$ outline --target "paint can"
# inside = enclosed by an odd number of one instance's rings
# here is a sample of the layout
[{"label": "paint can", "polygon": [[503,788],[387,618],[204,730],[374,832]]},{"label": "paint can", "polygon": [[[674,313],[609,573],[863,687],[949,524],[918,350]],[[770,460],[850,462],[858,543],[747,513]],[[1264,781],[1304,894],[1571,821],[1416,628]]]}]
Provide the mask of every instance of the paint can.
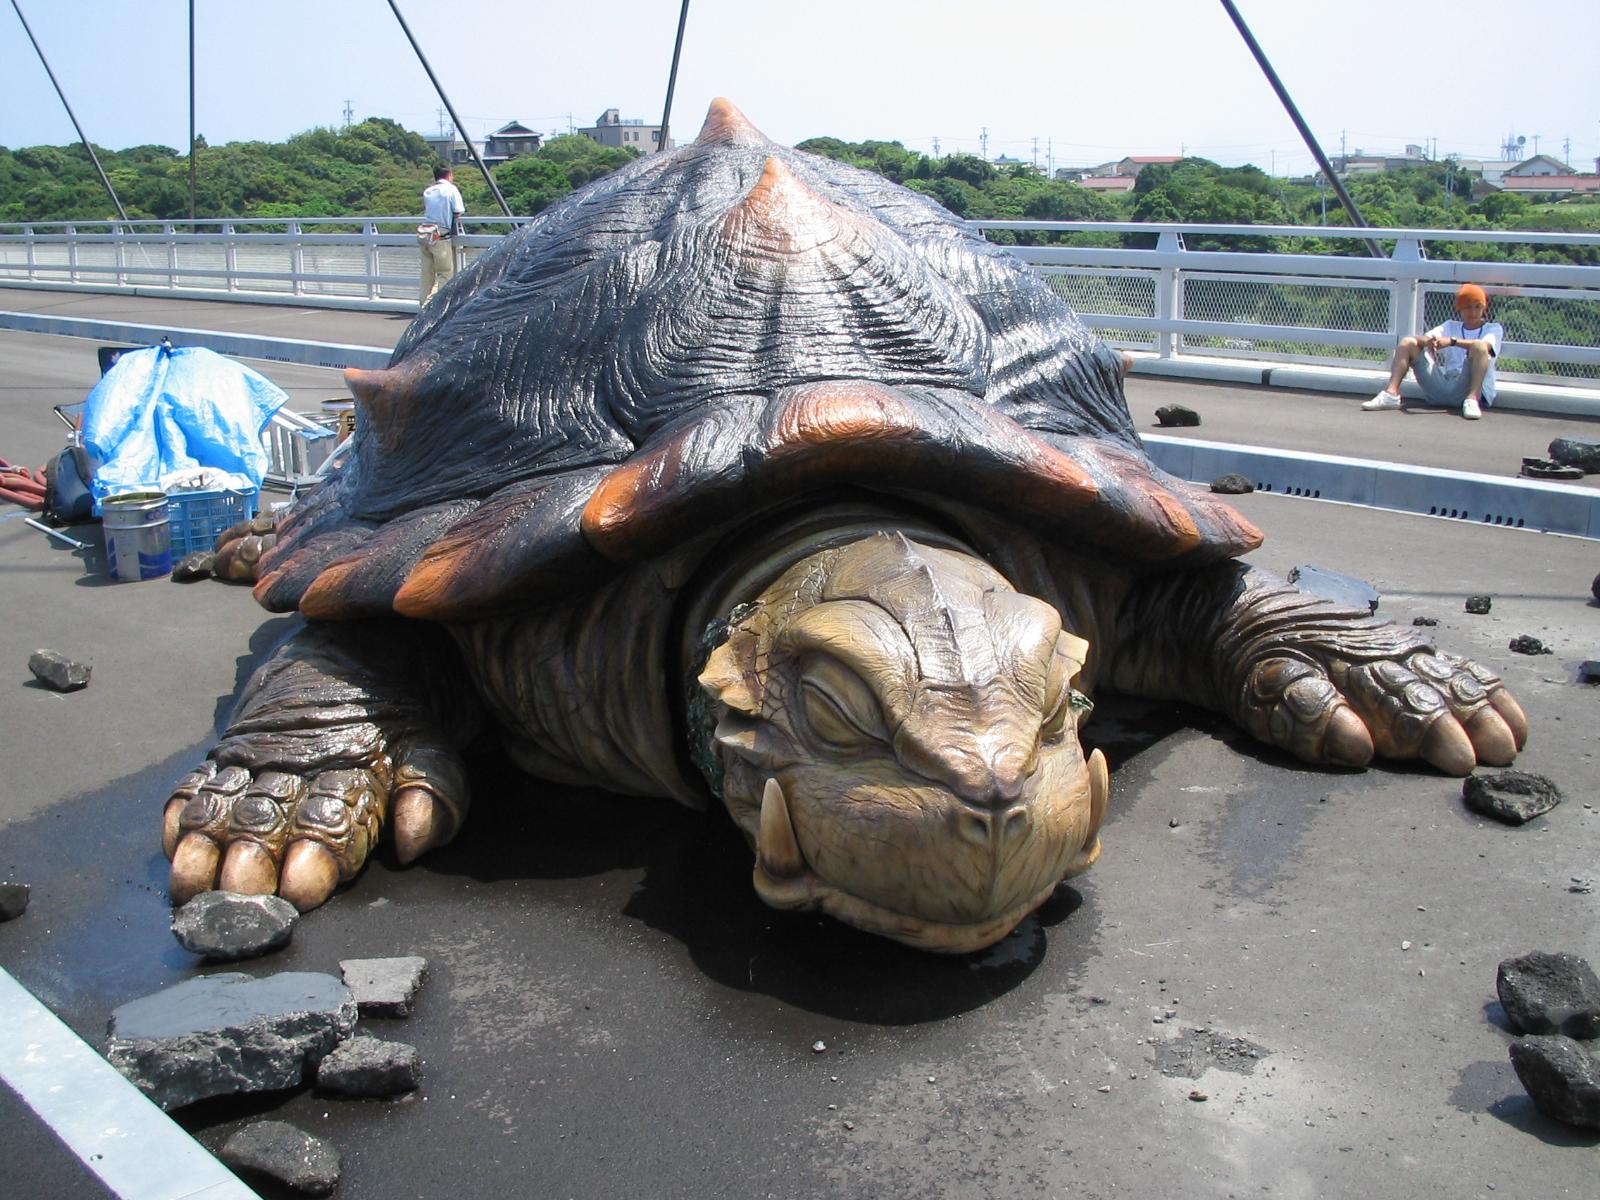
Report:
[{"label": "paint can", "polygon": [[170,575],[172,568],[168,500],[161,492],[138,492],[108,498],[102,504],[102,525],[108,569],[112,579],[121,582],[146,580]]}]

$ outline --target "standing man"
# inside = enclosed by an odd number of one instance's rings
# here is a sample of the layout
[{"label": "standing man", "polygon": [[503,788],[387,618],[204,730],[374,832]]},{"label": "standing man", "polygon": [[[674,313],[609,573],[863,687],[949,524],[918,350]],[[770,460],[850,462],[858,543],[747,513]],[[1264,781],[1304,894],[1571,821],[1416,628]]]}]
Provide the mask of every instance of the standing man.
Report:
[{"label": "standing man", "polygon": [[1429,405],[1459,409],[1464,419],[1479,420],[1482,407],[1492,405],[1495,395],[1495,366],[1505,334],[1500,323],[1488,321],[1487,295],[1481,287],[1471,283],[1460,286],[1455,301],[1458,316],[1418,337],[1404,336],[1396,349],[1387,386],[1360,407],[1365,411],[1380,411],[1401,408],[1400,386],[1408,370],[1414,373]]},{"label": "standing man", "polygon": [[443,164],[434,168],[434,183],[422,191],[424,222],[418,229],[421,264],[420,302],[424,307],[455,272],[454,238],[460,231],[460,219],[465,210],[461,194],[454,184],[452,168]]}]

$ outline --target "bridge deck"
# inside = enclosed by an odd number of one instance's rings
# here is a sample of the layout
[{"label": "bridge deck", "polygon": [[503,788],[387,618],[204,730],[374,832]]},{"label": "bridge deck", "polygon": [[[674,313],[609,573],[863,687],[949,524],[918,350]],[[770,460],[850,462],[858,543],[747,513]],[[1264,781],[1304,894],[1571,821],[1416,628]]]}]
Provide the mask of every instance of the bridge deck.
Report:
[{"label": "bridge deck", "polygon": [[[336,970],[342,958],[422,953],[431,969],[414,1017],[367,1030],[420,1047],[422,1091],[397,1104],[333,1100],[308,1089],[174,1114],[208,1148],[257,1116],[290,1121],[341,1146],[350,1198],[479,1194],[829,1197],[981,1194],[1020,1180],[1027,1195],[1366,1194],[1377,1200],[1468,1195],[1590,1195],[1595,1137],[1540,1118],[1512,1074],[1493,984],[1499,960],[1540,948],[1600,957],[1595,885],[1600,825],[1591,790],[1600,690],[1574,682],[1575,662],[1600,656],[1600,608],[1587,602],[1595,543],[1256,493],[1238,504],[1270,537],[1252,559],[1276,571],[1309,561],[1373,580],[1392,619],[1436,618],[1440,643],[1500,671],[1528,710],[1534,734],[1520,764],[1567,789],[1565,805],[1517,830],[1465,812],[1458,781],[1402,766],[1352,773],[1311,770],[1254,746],[1219,720],[1175,705],[1101,698],[1085,738],[1108,753],[1114,777],[1102,860],[989,954],[948,961],[762,907],[749,890],[749,852],[720,824],[669,804],[529,784],[485,761],[472,816],[458,842],[404,871],[381,855],[347,892],[302,921],[290,946],[245,971]],[[92,1046],[115,1006],[203,971],[168,934],[159,812],[173,782],[207,752],[240,684],[291,625],[227,585],[111,584],[93,561],[26,527],[0,507],[1,657],[12,682],[0,691],[7,768],[0,780],[0,877],[34,885],[28,913],[0,927],[0,963]],[[1442,463],[1488,470],[1583,424],[1495,414],[1475,425],[1443,417],[1362,416],[1349,400],[1133,380],[1141,429],[1158,403],[1188,402],[1205,416],[1199,433],[1362,454],[1439,452]],[[98,374],[90,346],[70,339],[0,332],[0,454],[36,463],[62,440],[49,404],[80,397]],[[365,316],[16,293],[5,297],[91,314],[388,345],[404,322]],[[94,1195],[82,1169],[0,1089],[0,1156],[8,1165],[6,1196]],[[91,687],[64,697],[23,682],[28,653],[47,645],[93,665]],[[1258,1061],[1204,1053],[1188,1078],[1159,1057],[1181,1038],[1260,1046]],[[338,388],[327,371],[270,368],[309,407]],[[1506,649],[1518,633],[1544,638],[1556,653],[1532,658]],[[1488,616],[1464,614],[1464,595],[1492,594]]]}]

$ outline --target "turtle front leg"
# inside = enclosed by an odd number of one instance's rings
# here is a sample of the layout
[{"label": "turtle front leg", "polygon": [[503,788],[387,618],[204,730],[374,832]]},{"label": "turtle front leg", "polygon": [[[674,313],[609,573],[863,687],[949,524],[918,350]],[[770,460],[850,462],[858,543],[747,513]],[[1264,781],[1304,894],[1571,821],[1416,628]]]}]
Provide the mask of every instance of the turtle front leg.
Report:
[{"label": "turtle front leg", "polygon": [[398,621],[310,625],[281,646],[251,679],[221,740],[201,765],[180,782],[166,805],[162,844],[172,863],[168,889],[174,905],[212,888],[252,894],[277,892],[304,911],[323,903],[338,884],[354,878],[392,820],[396,853],[403,863],[454,837],[466,813],[470,794],[459,751],[478,728],[479,709],[451,643],[437,628]]},{"label": "turtle front leg", "polygon": [[1476,764],[1509,765],[1525,742],[1528,729],[1524,712],[1496,675],[1475,662],[1439,651],[1421,632],[1374,618],[1368,613],[1316,597],[1265,572],[1235,562],[1158,577],[1133,590],[1118,617],[1116,651],[1106,680],[1113,689],[1135,694],[1188,700],[1222,712],[1255,736],[1311,762],[1364,767],[1375,754],[1394,759],[1423,759],[1448,774],[1467,775]]}]

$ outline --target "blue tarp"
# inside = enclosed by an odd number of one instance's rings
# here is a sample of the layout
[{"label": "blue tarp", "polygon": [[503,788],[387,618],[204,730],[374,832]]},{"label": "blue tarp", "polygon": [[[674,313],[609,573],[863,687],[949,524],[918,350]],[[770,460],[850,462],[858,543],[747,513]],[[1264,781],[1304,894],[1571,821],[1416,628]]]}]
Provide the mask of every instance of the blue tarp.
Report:
[{"label": "blue tarp", "polygon": [[270,463],[261,436],[274,413],[287,401],[287,394],[259,373],[201,346],[173,349],[165,345],[124,352],[86,398],[82,426],[83,443],[96,464],[92,486],[96,514],[105,498],[134,491],[162,491],[192,480],[198,470],[209,467],[205,486],[233,489],[259,488]]}]

